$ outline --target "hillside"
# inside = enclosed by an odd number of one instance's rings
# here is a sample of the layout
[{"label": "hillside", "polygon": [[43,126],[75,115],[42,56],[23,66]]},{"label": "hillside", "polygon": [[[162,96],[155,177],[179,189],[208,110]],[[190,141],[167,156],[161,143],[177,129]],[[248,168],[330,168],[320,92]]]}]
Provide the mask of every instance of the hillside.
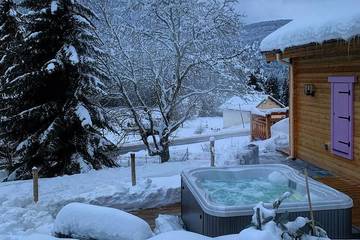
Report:
[{"label": "hillside", "polygon": [[291,20],[286,19],[284,20],[279,20],[267,21],[249,24],[244,26],[244,28],[242,31],[242,40],[247,43],[259,42],[259,43],[267,36],[279,28],[290,22]]}]

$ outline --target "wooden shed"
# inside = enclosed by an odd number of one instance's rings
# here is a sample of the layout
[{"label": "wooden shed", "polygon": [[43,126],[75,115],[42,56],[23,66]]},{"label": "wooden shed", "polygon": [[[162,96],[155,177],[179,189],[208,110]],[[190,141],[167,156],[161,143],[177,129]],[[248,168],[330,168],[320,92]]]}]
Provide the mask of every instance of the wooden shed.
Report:
[{"label": "wooden shed", "polygon": [[268,61],[278,61],[288,65],[290,69],[290,149],[290,155],[294,158],[298,158],[312,163],[341,176],[360,181],[360,86],[359,82],[360,70],[360,14],[359,8],[342,13],[340,6],[338,14],[334,15],[329,14],[320,17],[327,19],[318,18],[302,20],[295,20],[269,35],[261,44],[261,48]]},{"label": "wooden shed", "polygon": [[223,124],[224,128],[227,128],[235,126],[244,126],[252,121],[252,112],[260,112],[260,115],[266,115],[265,111],[270,111],[275,108],[274,113],[277,109],[281,112],[286,112],[287,110],[283,104],[280,101],[269,95],[258,93],[251,94],[247,94],[240,96],[234,96],[229,99],[223,104],[220,107],[223,113]]}]

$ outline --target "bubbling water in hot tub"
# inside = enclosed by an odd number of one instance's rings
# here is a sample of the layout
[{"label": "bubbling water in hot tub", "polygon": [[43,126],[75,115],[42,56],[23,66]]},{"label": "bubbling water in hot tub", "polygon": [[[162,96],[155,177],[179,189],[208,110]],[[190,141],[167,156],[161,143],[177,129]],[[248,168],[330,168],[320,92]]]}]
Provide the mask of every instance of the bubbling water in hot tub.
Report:
[{"label": "bubbling water in hot tub", "polygon": [[[302,188],[293,183],[289,182],[289,180],[282,172],[274,171],[269,174],[255,174],[251,176],[222,175],[215,178],[197,178],[196,183],[205,193],[205,194],[210,201],[216,204],[227,206],[233,206],[256,203],[260,202],[271,203],[281,196],[284,192],[290,192],[291,196],[286,201],[290,202],[307,201],[307,196]],[[316,199],[317,195],[311,194],[312,199]]]}]

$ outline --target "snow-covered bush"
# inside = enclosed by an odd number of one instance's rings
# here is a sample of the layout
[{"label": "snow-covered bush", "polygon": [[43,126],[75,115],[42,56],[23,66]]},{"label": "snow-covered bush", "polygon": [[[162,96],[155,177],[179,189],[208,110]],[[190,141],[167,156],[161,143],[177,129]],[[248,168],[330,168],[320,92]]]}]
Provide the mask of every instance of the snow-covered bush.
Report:
[{"label": "snow-covered bush", "polygon": [[201,144],[201,148],[203,152],[208,153],[210,153],[210,144],[208,143],[203,143],[205,144]]},{"label": "snow-covered bush", "polygon": [[287,192],[274,202],[272,208],[266,208],[262,202],[261,202],[254,207],[254,213],[252,217],[251,227],[247,228],[240,232],[239,236],[239,240],[246,240],[250,239],[255,240],[312,240],[310,239],[324,240],[328,239],[326,231],[317,226],[312,227],[311,221],[307,218],[302,217],[298,217],[293,221],[289,221],[289,216],[287,212],[277,217],[277,211],[281,204],[284,200],[291,196],[291,193]]},{"label": "snow-covered bush", "polygon": [[259,162],[259,150],[257,146],[252,144],[245,146],[243,144],[237,143],[239,144],[232,144],[228,146],[227,146],[217,155],[216,162],[216,166],[236,166],[250,164],[258,164]]},{"label": "snow-covered bush", "polygon": [[54,227],[54,234],[58,237],[67,237],[83,239],[111,240],[115,239],[120,240],[144,240],[153,236],[150,226],[143,220],[135,216],[120,210],[116,209],[91,205],[79,203],[70,203],[61,209],[56,217]]},{"label": "snow-covered bush", "polygon": [[199,124],[201,125],[198,125],[194,132],[196,134],[200,134],[204,133],[205,129],[205,126],[203,124]]},{"label": "snow-covered bush", "polygon": [[178,216],[170,215],[166,215],[160,214],[155,220],[155,226],[156,224],[155,231],[154,229],[155,234],[165,233],[166,232],[183,230],[183,223],[180,217]]}]

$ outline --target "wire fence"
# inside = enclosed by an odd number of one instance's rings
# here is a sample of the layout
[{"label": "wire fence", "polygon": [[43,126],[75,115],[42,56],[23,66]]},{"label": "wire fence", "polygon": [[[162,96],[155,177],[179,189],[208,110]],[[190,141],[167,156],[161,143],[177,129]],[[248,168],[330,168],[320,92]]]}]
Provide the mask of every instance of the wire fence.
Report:
[{"label": "wire fence", "polygon": [[[160,156],[149,156],[147,154],[143,155],[136,155],[136,165],[138,166],[142,166],[148,164],[160,164],[161,162]],[[174,151],[171,151],[171,157],[169,161],[172,162],[181,162],[188,161],[189,159],[189,149],[187,148],[185,149],[178,150]],[[119,158],[117,164],[121,167],[130,167],[130,163],[131,157],[130,159],[130,154],[126,154],[128,155],[123,155]]]}]

